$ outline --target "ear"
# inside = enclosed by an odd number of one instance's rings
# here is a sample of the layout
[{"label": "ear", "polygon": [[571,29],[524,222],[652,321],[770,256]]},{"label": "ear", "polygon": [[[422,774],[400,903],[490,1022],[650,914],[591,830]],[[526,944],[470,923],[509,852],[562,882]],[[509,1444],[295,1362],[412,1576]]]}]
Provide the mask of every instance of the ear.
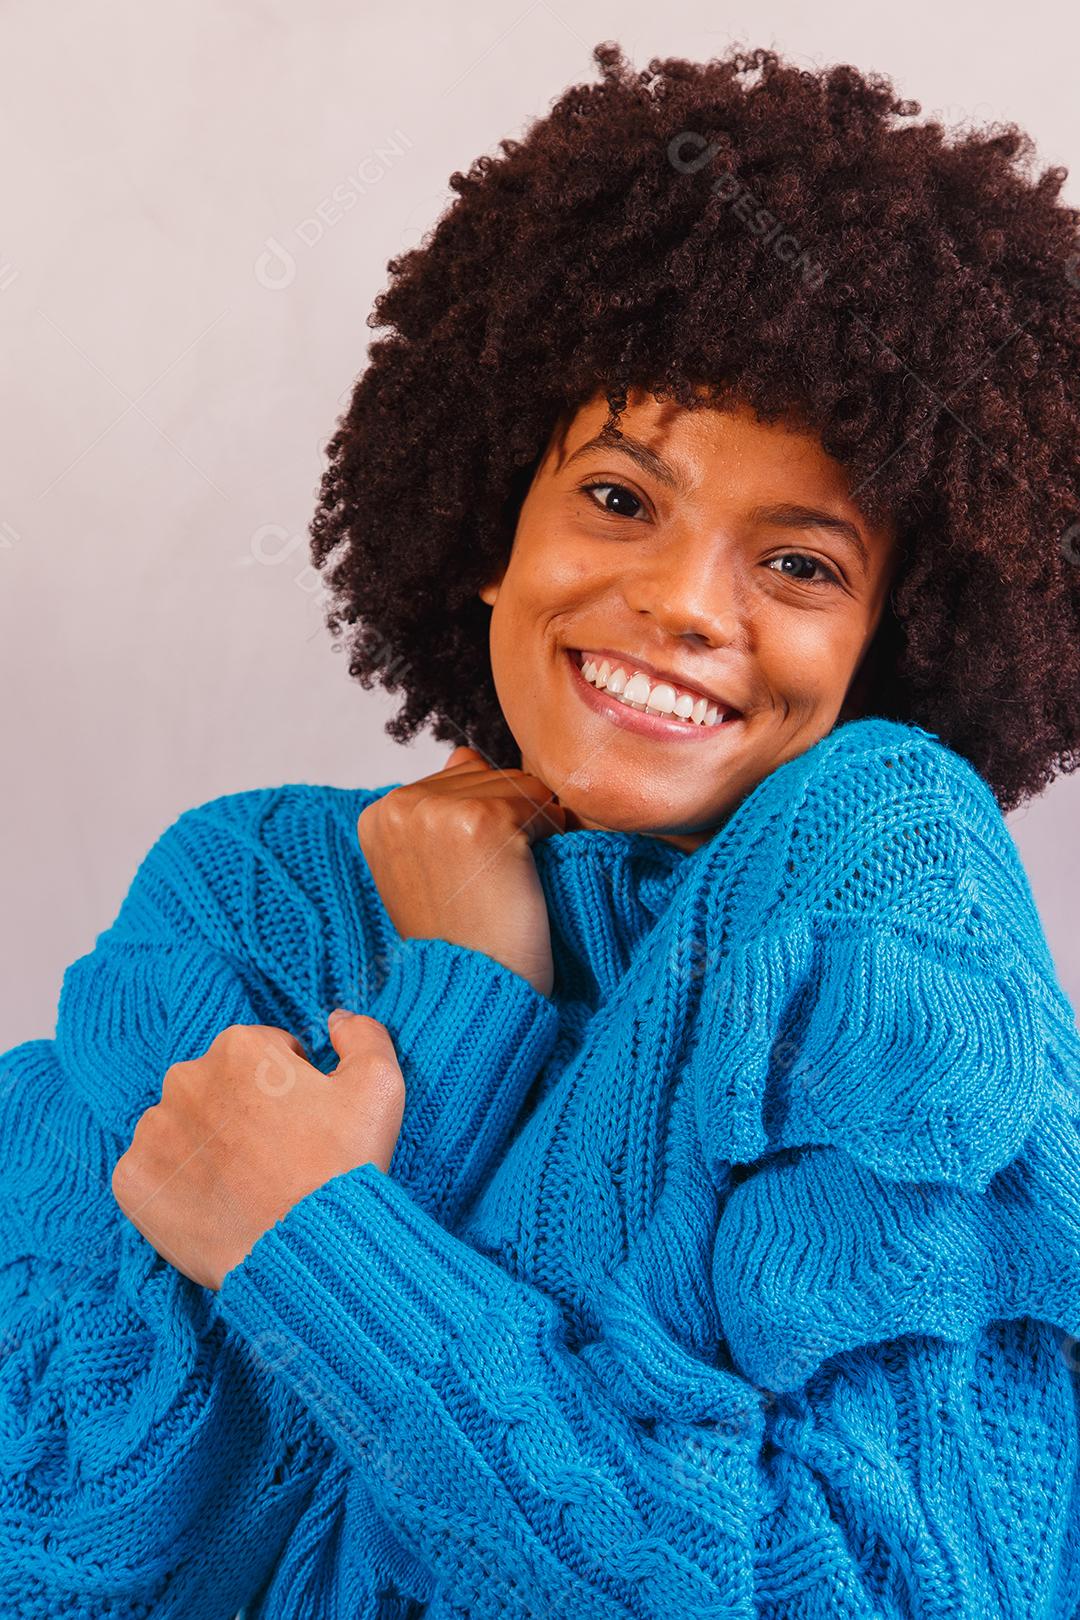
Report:
[{"label": "ear", "polygon": [[493,606],[497,597],[500,586],[505,573],[504,567],[492,581],[482,586],[477,593],[478,597],[488,605]]}]

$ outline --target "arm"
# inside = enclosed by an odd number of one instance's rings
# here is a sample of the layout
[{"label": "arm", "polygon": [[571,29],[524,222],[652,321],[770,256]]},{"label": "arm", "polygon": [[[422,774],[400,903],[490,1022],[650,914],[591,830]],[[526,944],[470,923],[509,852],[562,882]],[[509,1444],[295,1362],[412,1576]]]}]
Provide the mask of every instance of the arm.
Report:
[{"label": "arm", "polygon": [[525,979],[485,953],[439,939],[416,938],[397,942],[381,990],[360,1009],[381,1021],[391,1034],[405,1083],[405,1111],[389,1174],[443,1224],[452,1228],[502,1156],[529,1089],[554,1049],[559,1026],[556,1005]]},{"label": "arm", "polygon": [[[771,1026],[799,1056],[778,1066],[766,1032],[755,1026],[742,1046],[700,1047],[671,1123],[686,1218],[656,1224],[602,1290],[597,1337],[575,1345],[555,1301],[448,1232],[390,1176],[367,1164],[329,1181],[291,1209],[224,1280],[217,1307],[260,1364],[302,1398],[370,1486],[381,1511],[470,1616],[829,1615],[957,1617],[1072,1615],[1080,1588],[1076,1410],[1070,1363],[1058,1335],[1080,1335],[1080,1137],[1055,1088],[1036,997],[1022,963],[950,971],[916,935],[849,928],[815,937],[811,996],[804,975]],[[722,1133],[747,1120],[790,1118],[785,1146],[760,1142],[747,1178],[733,1190],[724,1179]],[[745,985],[780,985],[809,942],[761,940],[756,974],[728,960],[730,1006],[746,1008]],[[871,949],[886,951],[896,979],[882,983],[862,1048],[838,1018],[865,986],[861,973]],[[719,1356],[706,1358],[688,1324],[700,1278],[712,1285],[707,1311],[724,1329]],[[947,1021],[932,1014],[948,973]]]},{"label": "arm", "polygon": [[[163,1071],[173,1061],[199,1054],[225,1023],[260,1021],[230,962],[152,904],[193,812],[161,837],[139,868],[119,927],[108,931],[64,975],[56,1038],[23,1043],[0,1057],[0,1138],[4,1145],[0,1207],[0,1318],[4,1348],[0,1402],[0,1612],[113,1616],[231,1616],[271,1572],[331,1451],[301,1402],[284,1389],[252,1383],[249,1369],[210,1318],[211,1296],[161,1260],[119,1209],[111,1193],[111,1174],[142,1110],[158,1099]],[[275,1484],[275,1470],[287,1457],[290,1475]]]},{"label": "arm", "polygon": [[[890,1588],[896,1615],[995,1615],[1000,1582],[1018,1615],[1037,1614],[1061,1574],[1076,1474],[1075,1412],[1069,1370],[1052,1327],[1018,1316],[982,1323],[961,1341],[915,1334],[875,1338],[816,1369],[777,1400],[736,1361],[730,1374],[696,1366],[686,1347],[640,1319],[618,1322],[586,1352],[569,1348],[557,1308],[540,1290],[517,1282],[430,1221],[387,1176],[366,1165],[313,1194],[225,1280],[220,1305],[260,1362],[306,1400],[353,1466],[364,1471],[382,1511],[466,1611],[477,1616],[793,1613],[800,1591],[820,1614],[878,1614]],[[620,1329],[645,1336],[658,1391],[679,1390],[666,1413],[643,1415],[602,1370],[614,1358]],[[1039,1540],[1018,1548],[1004,1530],[1019,1509],[1046,1528]],[[334,1248],[352,1258],[330,1271],[323,1256]]]},{"label": "arm", "polygon": [[[326,1017],[335,1004],[373,1016],[388,1027],[406,1084],[405,1112],[391,1172],[426,1206],[452,1225],[498,1161],[527,1092],[555,1047],[559,1025],[556,1005],[523,978],[484,953],[438,939],[400,939],[385,910],[357,839],[356,816],[369,803],[400,784],[348,792],[302,784],[224,797],[183,818],[188,829],[126,903],[119,927],[141,939],[167,929],[168,937],[197,928],[259,985],[263,1019],[295,1033],[319,1068],[335,1068],[338,1060],[327,1035]],[[243,912],[217,873],[223,844],[235,854],[231,880],[243,898]]]},{"label": "arm", "polygon": [[[83,1614],[223,1615],[272,1577],[299,1583],[304,1547],[292,1558],[291,1535],[308,1510],[351,1526],[347,1602],[366,1602],[391,1571],[403,1577],[401,1551],[301,1400],[269,1379],[259,1382],[208,1315],[208,1295],[158,1257],[115,1204],[110,1175],[170,1064],[203,1054],[218,1031],[232,1023],[273,1022],[325,1037],[325,970],[319,950],[301,950],[286,962],[257,919],[269,913],[300,939],[336,941],[331,970],[357,957],[368,981],[376,954],[371,897],[341,884],[332,862],[325,862],[332,893],[316,890],[325,863],[295,864],[295,850],[326,838],[325,801],[307,789],[230,795],[187,812],[164,833],[139,867],[114,924],[65,973],[55,1040],[25,1043],[0,1058],[0,1139],[6,1144],[0,1219],[0,1320],[5,1346],[5,1422],[0,1440],[1,1523],[10,1531],[0,1555],[0,1612],[30,1601],[39,1613],[57,1613],[68,1596],[86,1603]],[[445,1210],[472,1188],[483,1165],[476,1149],[491,1151],[555,1034],[555,1008],[527,983],[481,954],[421,940],[394,954],[383,985],[365,1006],[399,1037],[413,1094],[397,1154],[417,1190]],[[485,1045],[503,1065],[488,1089],[454,1057],[463,1011],[485,1025]],[[450,1105],[439,1085],[452,1074],[462,1093],[473,1082],[472,1110]],[[262,904],[241,916],[226,887],[233,881]]]}]

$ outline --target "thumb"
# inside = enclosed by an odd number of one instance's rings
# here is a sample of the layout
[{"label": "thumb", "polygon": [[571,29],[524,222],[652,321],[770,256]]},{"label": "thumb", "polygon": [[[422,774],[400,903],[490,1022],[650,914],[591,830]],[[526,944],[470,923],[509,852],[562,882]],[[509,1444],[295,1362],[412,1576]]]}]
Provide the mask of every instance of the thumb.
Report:
[{"label": "thumb", "polygon": [[467,746],[462,745],[455,747],[442,769],[449,769],[457,765],[465,763],[483,763],[483,756],[479,751]]},{"label": "thumb", "polygon": [[346,1008],[337,1007],[329,1014],[327,1024],[331,1042],[342,1063],[361,1057],[374,1058],[385,1054],[397,1060],[390,1033],[381,1022],[366,1014],[355,1013]]},{"label": "thumb", "polygon": [[388,1174],[403,1121],[405,1102],[405,1082],[390,1033],[380,1021],[368,1015],[336,1008],[327,1021],[331,1039],[341,1061],[329,1077],[337,1082],[347,1122],[347,1131],[355,1163],[372,1162]]}]

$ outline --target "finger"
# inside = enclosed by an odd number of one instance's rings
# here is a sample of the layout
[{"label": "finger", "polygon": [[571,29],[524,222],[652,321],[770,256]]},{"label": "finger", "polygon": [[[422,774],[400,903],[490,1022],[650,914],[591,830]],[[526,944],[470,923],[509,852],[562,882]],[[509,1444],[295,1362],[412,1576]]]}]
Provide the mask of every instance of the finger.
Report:
[{"label": "finger", "polygon": [[287,1048],[302,1058],[307,1058],[306,1049],[297,1037],[288,1031],[276,1026],[261,1026],[266,1039]]},{"label": "finger", "polygon": [[505,798],[510,802],[527,796],[538,805],[558,802],[557,796],[550,787],[539,778],[518,768],[491,768],[477,770],[474,778],[465,770],[456,772],[451,779],[443,780],[448,773],[439,773],[416,784],[417,788],[425,785],[425,794],[437,792],[448,797],[462,796],[472,798],[488,797]]},{"label": "finger", "polygon": [[391,1036],[385,1026],[378,1020],[368,1015],[356,1013],[344,1008],[335,1008],[328,1018],[328,1029],[332,1045],[342,1062],[359,1057],[384,1056],[396,1056]]},{"label": "finger", "polygon": [[452,769],[461,764],[468,763],[474,765],[487,764],[483,756],[477,749],[462,745],[454,748],[441,770]]},{"label": "finger", "polygon": [[335,1009],[331,1017],[331,1038],[342,1059],[331,1076],[354,1125],[361,1127],[365,1159],[371,1160],[388,1173],[403,1120],[405,1099],[405,1082],[390,1033],[382,1023],[368,1015],[351,1013],[344,1009]]},{"label": "finger", "polygon": [[550,798],[524,817],[521,825],[531,845],[554,834],[566,831],[568,812],[554,798]]},{"label": "finger", "polygon": [[[478,773],[474,779],[461,773],[445,784],[445,797],[450,798],[460,795],[471,800],[496,799],[502,802],[513,825],[528,832],[530,839],[566,830],[566,813],[549,787],[538,778],[519,769],[507,770],[494,770]],[[437,777],[428,779],[427,792],[440,791]]]}]

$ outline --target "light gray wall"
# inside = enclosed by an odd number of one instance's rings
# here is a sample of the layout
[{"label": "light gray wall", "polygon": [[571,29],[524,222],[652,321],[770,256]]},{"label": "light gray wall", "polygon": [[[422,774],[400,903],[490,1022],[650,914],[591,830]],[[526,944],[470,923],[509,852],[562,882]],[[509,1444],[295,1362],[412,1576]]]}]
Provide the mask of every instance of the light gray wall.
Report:
[{"label": "light gray wall", "polygon": [[[450,199],[448,175],[540,115],[570,82],[596,78],[590,48],[616,38],[640,67],[654,54],[706,59],[736,43],[771,46],[812,66],[841,60],[880,70],[943,122],[1015,119],[1034,134],[1043,163],[1076,161],[1075,78],[1080,23],[1052,0],[953,9],[925,0],[882,11],[851,3],[806,8],[791,0],[657,7],[649,0],[363,6],[336,1],[183,4],[8,0],[0,16],[0,428],[0,656],[3,660],[0,1047],[52,1033],[61,973],[111,920],[141,855],[181,809],[226,791],[298,780],[374,786],[435,771],[450,751],[428,737],[403,751],[382,735],[395,701],[350,682],[331,650],[305,547],[326,441],[366,358],[367,316],[391,255],[418,242]],[[1080,943],[1070,925],[1080,898],[1075,839],[1080,782],[1072,778],[1011,818],[1066,990],[1080,1002]]]}]

